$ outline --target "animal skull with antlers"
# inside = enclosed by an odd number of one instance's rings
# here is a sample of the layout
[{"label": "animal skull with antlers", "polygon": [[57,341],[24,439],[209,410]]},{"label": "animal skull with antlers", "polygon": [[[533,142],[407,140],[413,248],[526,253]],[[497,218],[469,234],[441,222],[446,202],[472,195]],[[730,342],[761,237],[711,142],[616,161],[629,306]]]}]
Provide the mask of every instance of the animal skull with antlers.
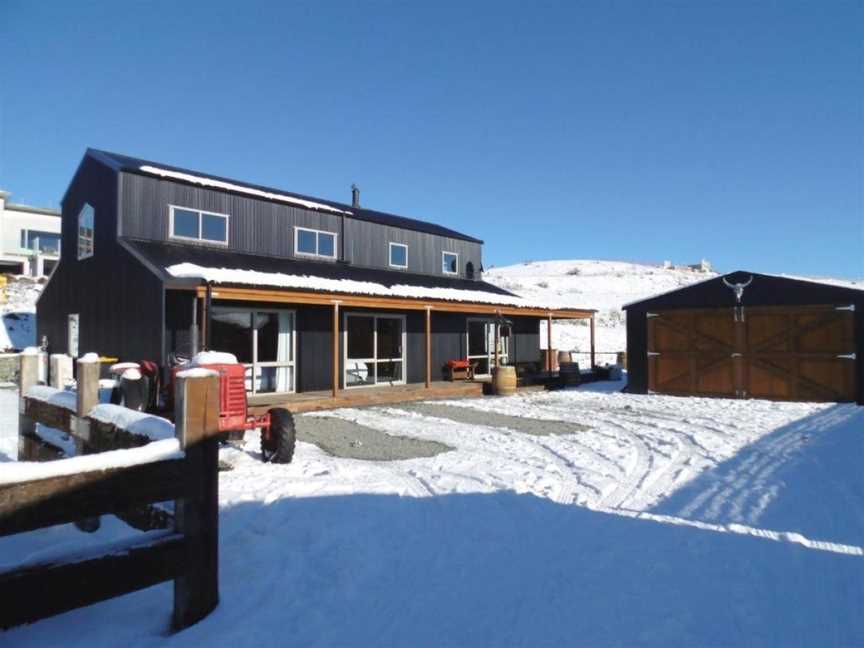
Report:
[{"label": "animal skull with antlers", "polygon": [[736,302],[740,304],[742,299],[745,288],[751,284],[753,280],[752,274],[747,281],[743,283],[730,283],[724,276],[722,280],[724,284],[734,292],[736,298]]}]

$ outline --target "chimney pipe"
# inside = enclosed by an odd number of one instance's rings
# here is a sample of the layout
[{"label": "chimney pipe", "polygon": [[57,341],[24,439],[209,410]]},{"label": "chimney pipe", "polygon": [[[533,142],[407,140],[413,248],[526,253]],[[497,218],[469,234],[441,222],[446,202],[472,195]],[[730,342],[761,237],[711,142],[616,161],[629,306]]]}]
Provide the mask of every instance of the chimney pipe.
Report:
[{"label": "chimney pipe", "polygon": [[356,184],[352,184],[351,188],[352,192],[352,207],[356,208],[360,208],[360,191]]}]

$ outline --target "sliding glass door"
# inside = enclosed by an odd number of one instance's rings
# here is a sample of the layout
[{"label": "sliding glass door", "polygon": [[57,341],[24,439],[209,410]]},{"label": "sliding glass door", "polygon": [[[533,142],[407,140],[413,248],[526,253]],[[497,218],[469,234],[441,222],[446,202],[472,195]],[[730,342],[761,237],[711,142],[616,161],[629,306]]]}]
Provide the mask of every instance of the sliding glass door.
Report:
[{"label": "sliding glass door", "polygon": [[[491,368],[495,366],[495,354],[496,332],[497,325],[493,321],[482,319],[469,319],[467,323],[466,343],[467,353],[467,359],[476,364],[475,376],[484,376],[491,374]],[[507,364],[509,353],[509,339],[498,335],[498,356],[500,365]]]},{"label": "sliding glass door", "polygon": [[374,315],[346,313],[344,320],[344,347],[345,351],[344,364],[344,384],[346,388],[377,385],[405,384],[405,317],[397,315]]},{"label": "sliding glass door", "polygon": [[296,342],[295,313],[291,311],[215,307],[211,319],[211,345],[214,350],[231,352],[247,369],[247,390],[253,393],[290,393],[295,391],[295,368]]}]

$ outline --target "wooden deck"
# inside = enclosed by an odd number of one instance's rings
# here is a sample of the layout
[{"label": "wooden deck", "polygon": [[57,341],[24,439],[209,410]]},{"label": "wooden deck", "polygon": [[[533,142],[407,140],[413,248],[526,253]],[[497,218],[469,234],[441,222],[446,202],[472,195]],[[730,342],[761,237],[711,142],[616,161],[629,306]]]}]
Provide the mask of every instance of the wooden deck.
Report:
[{"label": "wooden deck", "polygon": [[436,381],[427,389],[423,383],[391,386],[353,388],[339,391],[337,397],[333,399],[331,391],[317,391],[294,394],[262,394],[249,397],[249,410],[255,414],[261,414],[274,407],[282,407],[296,413],[334,409],[344,407],[357,407],[392,404],[412,401],[478,397],[483,395],[484,385],[479,381]]}]

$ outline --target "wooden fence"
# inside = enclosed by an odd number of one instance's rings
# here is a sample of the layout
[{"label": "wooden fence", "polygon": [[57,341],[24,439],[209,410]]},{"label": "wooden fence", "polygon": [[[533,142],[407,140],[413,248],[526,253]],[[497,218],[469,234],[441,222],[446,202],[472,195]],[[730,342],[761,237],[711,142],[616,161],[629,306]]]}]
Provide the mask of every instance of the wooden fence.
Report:
[{"label": "wooden fence", "polygon": [[[98,399],[98,363],[79,362],[75,412],[68,408],[69,403],[57,404],[26,395],[38,379],[37,356],[22,355],[19,420],[19,461],[57,457],[58,450],[35,433],[37,422],[71,435],[80,454],[99,454],[109,449],[126,448],[124,453],[83,458],[78,457],[55,460],[35,477],[0,483],[0,537],[72,521],[91,529],[101,514],[115,514],[142,529],[164,528],[139,537],[47,561],[25,564],[0,574],[0,591],[4,592],[4,602],[0,609],[0,627],[9,628],[171,580],[174,584],[173,628],[180,630],[204,618],[218,603],[218,384],[216,375],[178,375],[175,391],[175,441],[160,441],[178,450],[162,458],[142,446],[151,440],[89,416]],[[155,503],[174,500],[174,516],[165,511],[157,522],[141,514]]]}]

